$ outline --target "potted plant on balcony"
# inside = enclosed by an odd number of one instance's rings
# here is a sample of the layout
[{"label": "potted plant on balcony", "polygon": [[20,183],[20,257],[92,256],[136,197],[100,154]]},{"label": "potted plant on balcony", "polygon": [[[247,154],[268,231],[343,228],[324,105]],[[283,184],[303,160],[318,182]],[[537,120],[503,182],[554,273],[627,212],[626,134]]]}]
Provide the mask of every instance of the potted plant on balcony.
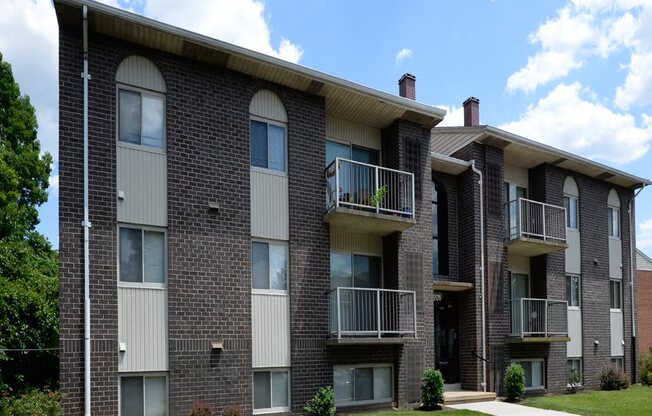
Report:
[{"label": "potted plant on balcony", "polygon": [[387,185],[383,185],[377,189],[370,199],[370,203],[373,207],[378,208],[378,207],[384,198],[388,190],[388,189]]}]

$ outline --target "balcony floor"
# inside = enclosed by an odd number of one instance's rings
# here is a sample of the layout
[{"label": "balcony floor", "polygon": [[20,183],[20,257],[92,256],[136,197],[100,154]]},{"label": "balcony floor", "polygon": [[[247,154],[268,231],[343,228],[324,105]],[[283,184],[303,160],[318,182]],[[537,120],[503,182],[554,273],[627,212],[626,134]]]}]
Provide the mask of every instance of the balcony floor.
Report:
[{"label": "balcony floor", "polygon": [[350,337],[348,338],[331,338],[326,341],[326,346],[341,346],[364,345],[402,345],[416,341],[416,339],[411,337],[380,337],[382,338],[374,337]]},{"label": "balcony floor", "polygon": [[402,231],[416,224],[416,220],[412,218],[407,218],[397,215],[390,215],[362,210],[340,207],[334,207],[324,216],[324,221],[330,224],[332,228],[345,230],[348,232],[378,236],[382,237],[398,231]]},{"label": "balcony floor", "polygon": [[555,241],[524,237],[520,237],[516,238],[505,240],[505,245],[508,249],[509,253],[512,254],[527,257],[531,257],[565,250],[569,247],[566,243]]},{"label": "balcony floor", "polygon": [[540,343],[566,342],[571,342],[570,337],[561,335],[559,336],[538,337],[536,336],[527,336],[522,338],[519,336],[508,336],[505,342],[509,344]]}]

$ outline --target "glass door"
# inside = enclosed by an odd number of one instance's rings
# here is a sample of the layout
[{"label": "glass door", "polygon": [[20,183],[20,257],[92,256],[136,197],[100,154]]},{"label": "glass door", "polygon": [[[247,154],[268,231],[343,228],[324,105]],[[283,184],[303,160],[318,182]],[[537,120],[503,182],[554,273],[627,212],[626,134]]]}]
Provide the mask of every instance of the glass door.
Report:
[{"label": "glass door", "polygon": [[527,188],[510,183],[506,183],[506,194],[508,210],[507,221],[508,235],[510,239],[517,238],[523,223],[523,218],[520,219],[520,225],[518,215],[519,205],[519,198],[527,198]]},{"label": "glass door", "polygon": [[528,323],[523,321],[523,316],[528,308],[527,302],[523,301],[523,303],[517,300],[530,297],[530,284],[529,275],[520,273],[511,272],[510,291],[511,319],[512,333],[519,333],[523,330],[528,330],[523,325]]}]

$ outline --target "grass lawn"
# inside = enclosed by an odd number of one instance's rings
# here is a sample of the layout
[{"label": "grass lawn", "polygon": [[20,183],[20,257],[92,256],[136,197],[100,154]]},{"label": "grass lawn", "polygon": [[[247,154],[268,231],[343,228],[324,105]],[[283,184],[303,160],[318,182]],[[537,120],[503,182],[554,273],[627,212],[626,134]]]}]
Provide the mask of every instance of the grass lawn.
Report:
[{"label": "grass lawn", "polygon": [[449,409],[451,410],[439,411],[430,411],[408,410],[385,411],[381,411],[368,413],[356,413],[356,416],[426,416],[488,416],[484,413],[468,410],[459,410]]},{"label": "grass lawn", "polygon": [[520,404],[545,409],[564,411],[585,416],[609,416],[613,415],[644,416],[652,415],[652,387],[632,386],[628,390],[616,391],[591,391],[578,393],[574,395],[568,394],[530,398],[523,400]]}]

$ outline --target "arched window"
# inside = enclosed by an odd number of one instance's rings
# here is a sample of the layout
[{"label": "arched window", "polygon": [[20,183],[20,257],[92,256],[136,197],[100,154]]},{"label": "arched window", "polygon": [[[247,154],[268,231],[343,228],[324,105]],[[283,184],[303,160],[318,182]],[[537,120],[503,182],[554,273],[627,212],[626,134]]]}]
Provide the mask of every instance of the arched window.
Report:
[{"label": "arched window", "polygon": [[251,166],[285,173],[287,169],[287,114],[283,104],[276,94],[268,90],[260,90],[253,97],[250,104],[250,126],[251,148]]},{"label": "arched window", "polygon": [[448,275],[449,271],[448,245],[447,196],[445,189],[438,181],[432,181],[432,245],[433,267],[433,274],[442,275]]},{"label": "arched window", "polygon": [[116,73],[116,80],[118,87],[118,139],[120,143],[161,149],[165,148],[166,125],[165,120],[165,100],[166,86],[162,75],[154,63],[143,57],[134,55],[124,59],[119,66]]},{"label": "arched window", "polygon": [[564,193],[564,206],[566,210],[566,227],[572,229],[578,229],[579,225],[579,192],[577,184],[573,178],[569,176],[565,180],[563,189]]},{"label": "arched window", "polygon": [[620,205],[621,207],[620,199],[616,191],[613,189],[609,192],[608,199],[608,218],[609,224],[608,228],[609,232],[609,237],[614,238],[620,238]]}]

